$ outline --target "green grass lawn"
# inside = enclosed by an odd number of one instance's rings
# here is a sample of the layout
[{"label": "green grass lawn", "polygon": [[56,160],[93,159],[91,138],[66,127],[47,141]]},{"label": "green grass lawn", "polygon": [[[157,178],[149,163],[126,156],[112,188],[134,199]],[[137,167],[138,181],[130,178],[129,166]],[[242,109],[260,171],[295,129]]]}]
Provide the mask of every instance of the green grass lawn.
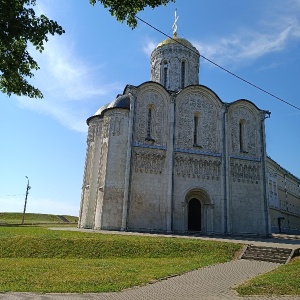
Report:
[{"label": "green grass lawn", "polygon": [[100,292],[118,291],[130,287],[145,284],[169,276],[206,266],[231,260],[236,252],[240,249],[242,245],[190,239],[136,236],[112,235],[65,231],[54,231],[41,227],[8,227],[0,226],[0,292],[14,291],[21,292]]},{"label": "green grass lawn", "polygon": [[[26,213],[25,215],[24,224],[30,224],[28,225],[47,223],[47,224],[54,223],[63,223],[63,221],[56,215],[46,214]],[[0,225],[2,224],[6,225],[11,224],[21,224],[22,220],[22,213],[0,213]],[[77,224],[78,220],[78,217],[65,215],[64,217],[72,224],[72,223]]]},{"label": "green grass lawn", "polygon": [[259,276],[255,278],[236,288],[237,292],[241,295],[300,295],[300,257],[295,257],[289,264],[283,265],[276,269],[268,273]]}]

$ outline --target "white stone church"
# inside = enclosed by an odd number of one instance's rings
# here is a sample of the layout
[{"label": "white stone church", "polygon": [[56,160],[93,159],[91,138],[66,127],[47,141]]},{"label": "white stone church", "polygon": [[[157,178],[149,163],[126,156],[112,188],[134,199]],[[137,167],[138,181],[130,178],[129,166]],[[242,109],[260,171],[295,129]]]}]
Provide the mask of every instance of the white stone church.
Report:
[{"label": "white stone church", "polygon": [[[199,52],[188,40],[175,36],[163,41],[151,53],[151,81],[145,82],[138,86],[127,85],[122,95],[118,95],[114,101],[102,107],[91,117],[87,120],[88,128],[87,148],[80,213],[79,227],[100,230],[118,230],[178,233],[198,232],[203,234],[240,235],[257,235],[266,236],[279,229],[300,230],[300,180],[282,168],[275,162],[266,156],[265,121],[270,113],[257,107],[254,103],[244,99],[237,100],[226,104],[209,88],[199,84]],[[291,184],[291,190],[285,185],[276,184],[280,177]]]}]

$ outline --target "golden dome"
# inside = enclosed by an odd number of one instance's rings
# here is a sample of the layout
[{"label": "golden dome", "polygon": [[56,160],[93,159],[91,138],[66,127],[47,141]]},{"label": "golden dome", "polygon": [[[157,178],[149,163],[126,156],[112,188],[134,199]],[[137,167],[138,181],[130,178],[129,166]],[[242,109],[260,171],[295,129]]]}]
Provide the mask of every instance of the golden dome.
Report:
[{"label": "golden dome", "polygon": [[179,44],[183,45],[182,44],[190,48],[195,48],[189,41],[183,38],[175,37],[171,38],[169,38],[159,43],[156,48],[160,47],[164,45],[173,44]]}]

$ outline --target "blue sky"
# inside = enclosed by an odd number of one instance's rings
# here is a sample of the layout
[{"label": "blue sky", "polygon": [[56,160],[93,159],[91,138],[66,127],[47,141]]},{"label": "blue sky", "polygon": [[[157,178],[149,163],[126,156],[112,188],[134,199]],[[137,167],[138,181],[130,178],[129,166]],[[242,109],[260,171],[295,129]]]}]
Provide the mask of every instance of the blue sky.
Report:
[{"label": "blue sky", "polygon": [[[118,93],[122,93],[126,84],[138,85],[150,79],[150,65],[149,56],[154,47],[166,37],[140,22],[134,31],[125,24],[118,23],[101,5],[90,6],[88,0],[66,0],[62,1],[38,0],[37,12],[44,13],[62,25],[66,32],[63,36],[50,37],[43,54],[32,52],[41,67],[32,82],[44,92],[44,99],[38,100],[0,94],[0,107],[1,111],[0,126],[1,145],[0,168],[0,212],[22,212],[27,182],[25,175],[29,177],[31,188],[28,199],[27,212],[78,215],[79,209],[85,156],[87,127],[85,120],[96,112],[99,107],[113,100]],[[242,0],[177,0],[175,4],[143,11],[138,16],[171,36],[175,8],[178,16],[178,35],[189,40],[197,47],[201,54],[249,81],[299,107],[300,49],[300,0],[294,0]],[[248,85],[201,59],[200,66],[200,83],[209,87],[225,102],[246,99],[253,101],[259,108],[272,111],[271,118],[266,120],[267,153],[283,167],[300,178],[299,136],[300,122],[300,111],[295,109]]]}]

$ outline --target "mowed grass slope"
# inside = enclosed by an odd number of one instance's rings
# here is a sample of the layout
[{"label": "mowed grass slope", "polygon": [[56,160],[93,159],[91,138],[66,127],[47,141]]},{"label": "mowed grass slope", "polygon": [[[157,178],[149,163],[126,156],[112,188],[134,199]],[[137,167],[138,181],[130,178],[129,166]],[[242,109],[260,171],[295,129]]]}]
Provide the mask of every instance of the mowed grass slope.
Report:
[{"label": "mowed grass slope", "polygon": [[300,257],[295,257],[289,264],[283,265],[276,269],[268,273],[258,276],[242,285],[236,288],[237,292],[241,295],[300,295]]},{"label": "mowed grass slope", "polygon": [[0,292],[14,291],[21,292],[97,292],[119,291],[126,288],[151,282],[158,279],[206,266],[231,260],[236,252],[240,249],[241,245],[191,239],[156,237],[113,235],[65,231],[54,231],[39,227],[2,227],[0,229]]},{"label": "mowed grass slope", "polygon": [[[57,215],[45,214],[30,213],[26,213],[25,215],[24,224],[30,224],[30,225],[34,224],[49,223],[47,224],[54,223],[64,223]],[[0,225],[3,224],[21,224],[22,220],[22,213],[2,213],[4,212],[0,213]],[[63,216],[71,223],[77,223],[78,221],[78,217],[65,215]]]}]

